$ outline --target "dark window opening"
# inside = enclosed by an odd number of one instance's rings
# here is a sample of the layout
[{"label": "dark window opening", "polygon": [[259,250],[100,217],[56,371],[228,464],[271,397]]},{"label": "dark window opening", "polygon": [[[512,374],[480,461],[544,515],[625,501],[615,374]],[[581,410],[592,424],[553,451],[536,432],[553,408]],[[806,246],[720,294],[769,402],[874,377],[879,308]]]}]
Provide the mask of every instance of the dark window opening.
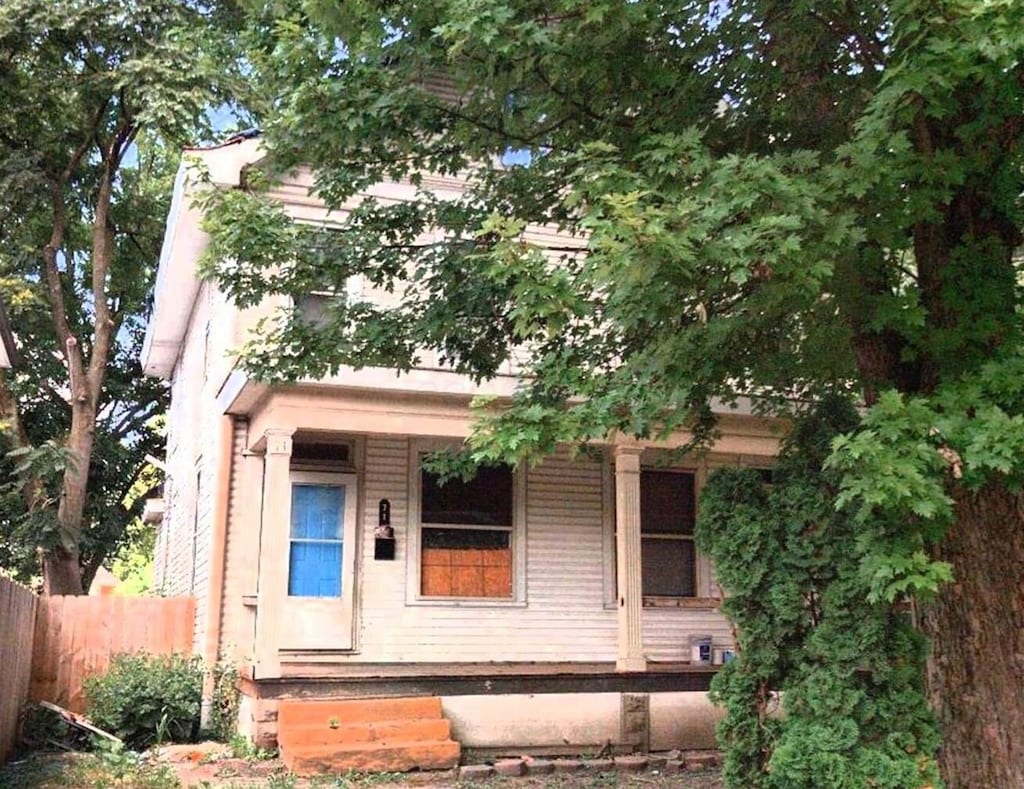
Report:
[{"label": "dark window opening", "polygon": [[509,599],[513,598],[512,535],[514,488],[512,470],[509,466],[480,467],[475,477],[467,481],[452,479],[441,485],[437,475],[427,471],[421,471],[421,525],[420,542],[421,564],[420,594],[426,597]]},{"label": "dark window opening", "polygon": [[513,493],[512,472],[509,466],[479,467],[476,476],[467,481],[452,479],[441,485],[437,475],[427,471],[422,471],[422,500],[421,523],[472,525],[512,526]]},{"label": "dark window opening", "polygon": [[640,491],[642,592],[644,596],[696,597],[696,552],[693,540],[696,510],[696,495],[695,476],[691,473],[657,470],[645,470],[641,472]]}]

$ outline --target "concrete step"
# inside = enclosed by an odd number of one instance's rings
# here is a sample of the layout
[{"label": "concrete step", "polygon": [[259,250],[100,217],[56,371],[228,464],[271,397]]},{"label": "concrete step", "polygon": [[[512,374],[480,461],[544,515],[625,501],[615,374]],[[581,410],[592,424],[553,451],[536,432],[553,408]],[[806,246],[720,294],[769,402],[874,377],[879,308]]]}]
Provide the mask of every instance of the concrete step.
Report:
[{"label": "concrete step", "polygon": [[332,700],[281,700],[278,705],[278,723],[279,731],[292,726],[321,725],[332,725],[416,719],[442,719],[441,699],[437,697],[408,697],[403,698],[350,699]]},{"label": "concrete step", "polygon": [[447,740],[451,734],[451,723],[443,718],[407,719],[393,721],[378,721],[354,723],[321,723],[297,725],[293,723],[281,726],[279,722],[278,745],[283,749],[290,746],[339,745],[374,742],[384,743]]},{"label": "concrete step", "polygon": [[457,765],[460,757],[460,745],[450,739],[429,741],[399,742],[385,743],[378,741],[339,745],[335,744],[281,747],[281,757],[285,765],[293,772],[300,776],[344,772],[350,770],[366,771],[399,772],[421,769],[448,769]]}]

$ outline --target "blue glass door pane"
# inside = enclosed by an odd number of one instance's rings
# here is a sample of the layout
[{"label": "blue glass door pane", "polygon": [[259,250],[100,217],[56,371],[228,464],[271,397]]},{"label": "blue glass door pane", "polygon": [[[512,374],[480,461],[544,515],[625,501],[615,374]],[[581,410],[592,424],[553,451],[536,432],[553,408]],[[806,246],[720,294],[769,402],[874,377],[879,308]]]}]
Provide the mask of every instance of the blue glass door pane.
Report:
[{"label": "blue glass door pane", "polygon": [[345,501],[345,487],[336,485],[297,484],[292,486],[292,495],[288,593],[292,596],[327,597],[340,597],[342,592],[343,520]]},{"label": "blue glass door pane", "polygon": [[345,503],[345,488],[337,485],[296,484],[292,486],[291,527],[291,538],[296,539],[329,539],[342,540],[342,515]]},{"label": "blue glass door pane", "polygon": [[341,568],[343,548],[341,542],[291,542],[288,595],[293,596],[320,597],[341,597]]}]

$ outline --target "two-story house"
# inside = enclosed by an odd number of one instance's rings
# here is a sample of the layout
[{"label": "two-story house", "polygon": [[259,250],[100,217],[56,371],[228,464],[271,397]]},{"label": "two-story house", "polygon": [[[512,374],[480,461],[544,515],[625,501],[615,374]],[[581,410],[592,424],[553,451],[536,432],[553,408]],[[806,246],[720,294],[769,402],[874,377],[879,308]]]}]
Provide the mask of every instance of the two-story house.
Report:
[{"label": "two-story house", "polygon": [[[591,453],[560,452],[532,468],[486,468],[471,481],[442,485],[419,465],[424,452],[463,439],[471,429],[470,399],[479,394],[509,396],[517,381],[513,368],[482,385],[429,363],[402,376],[390,369],[349,369],[325,379],[270,386],[239,371],[234,354],[257,319],[276,310],[278,302],[240,311],[195,270],[207,242],[192,198],[198,188],[241,189],[247,169],[260,165],[260,140],[241,137],[218,147],[188,152],[208,168],[213,186],[199,186],[184,163],[175,186],[142,361],[146,373],[171,380],[165,511],[156,546],[157,584],[165,593],[196,595],[195,648],[209,661],[236,661],[243,675],[240,729],[264,745],[277,739],[288,757],[287,722],[304,720],[296,705],[324,699],[438,699],[455,740],[475,749],[520,752],[524,747],[570,753],[612,749],[712,747],[713,710],[704,693],[715,666],[693,661],[692,638],[710,636],[714,659],[733,644],[730,626],[718,609],[720,595],[709,563],[694,546],[693,531],[702,483],[715,465],[768,465],[778,449],[778,426],[738,409],[721,414],[721,436],[710,454],[694,461],[662,462],[666,446],[611,437]],[[311,191],[311,174],[299,170],[270,192],[297,221],[344,223],[345,211],[328,214]],[[388,764],[401,767],[438,766],[458,757],[450,748],[435,758],[409,748]],[[371,190],[382,199],[401,201],[411,187],[389,182]],[[433,190],[459,192],[458,179],[424,176]],[[393,298],[352,283],[353,294],[366,299]],[[324,715],[324,726],[345,727],[344,713]],[[381,717],[400,714],[383,704]]]}]

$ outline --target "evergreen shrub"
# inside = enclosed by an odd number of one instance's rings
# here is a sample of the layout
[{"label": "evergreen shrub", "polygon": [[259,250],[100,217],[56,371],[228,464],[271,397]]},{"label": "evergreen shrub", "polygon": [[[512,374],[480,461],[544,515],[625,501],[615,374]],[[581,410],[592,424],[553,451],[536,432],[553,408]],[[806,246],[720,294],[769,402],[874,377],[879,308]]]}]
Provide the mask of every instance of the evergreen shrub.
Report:
[{"label": "evergreen shrub", "polygon": [[840,473],[825,467],[834,436],[855,429],[859,419],[851,404],[832,398],[797,420],[769,480],[755,469],[723,469],[713,474],[703,491],[696,535],[699,547],[711,557],[726,598],[722,606],[737,632],[737,656],[714,677],[711,697],[727,711],[717,733],[725,754],[724,781],[734,789],[915,789],[940,786],[934,755],[941,741],[923,692],[924,639],[912,627],[906,601],[869,602],[869,580],[862,567],[873,547],[853,517],[835,507]]}]

